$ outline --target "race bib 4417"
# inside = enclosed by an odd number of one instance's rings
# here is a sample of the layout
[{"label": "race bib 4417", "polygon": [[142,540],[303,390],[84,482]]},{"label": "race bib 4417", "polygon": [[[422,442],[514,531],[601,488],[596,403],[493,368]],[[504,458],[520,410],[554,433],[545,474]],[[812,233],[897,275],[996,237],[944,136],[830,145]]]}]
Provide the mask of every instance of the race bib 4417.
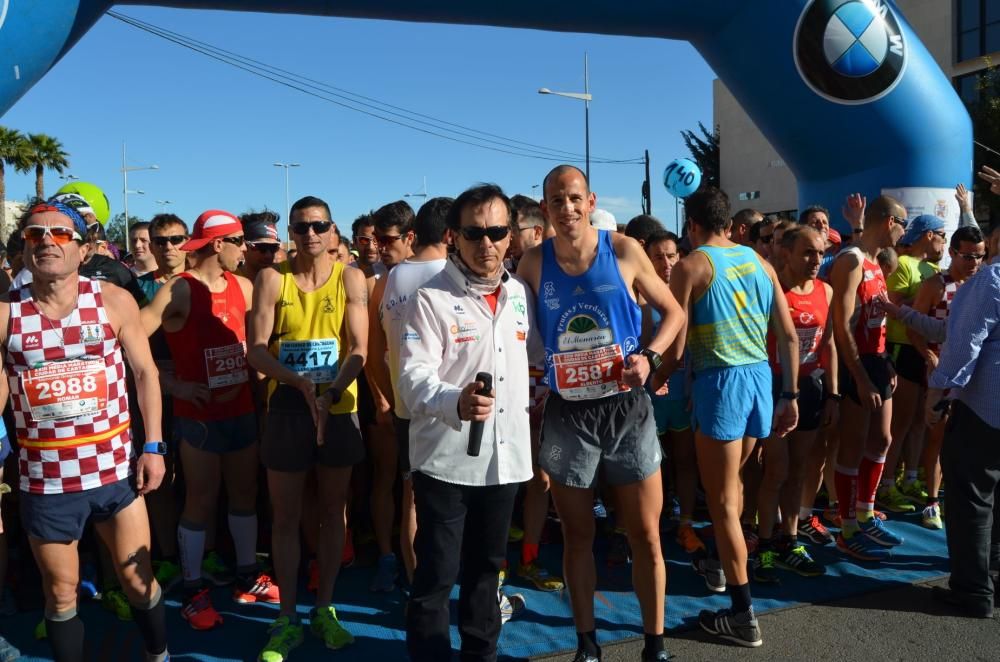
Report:
[{"label": "race bib 4417", "polygon": [[333,382],[338,373],[339,353],[339,342],[335,339],[311,339],[299,341],[280,341],[279,346],[279,362],[285,367],[307,378],[315,384],[323,384]]}]

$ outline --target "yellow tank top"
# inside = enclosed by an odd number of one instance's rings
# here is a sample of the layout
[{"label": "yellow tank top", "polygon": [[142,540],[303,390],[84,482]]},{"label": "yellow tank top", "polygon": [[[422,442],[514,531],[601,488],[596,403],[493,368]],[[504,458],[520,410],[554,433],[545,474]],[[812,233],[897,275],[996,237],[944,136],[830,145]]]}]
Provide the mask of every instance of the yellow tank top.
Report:
[{"label": "yellow tank top", "polygon": [[[320,393],[326,390],[337,374],[347,356],[342,334],[346,302],[346,293],[343,282],[343,264],[335,261],[329,280],[319,288],[310,292],[304,292],[296,285],[291,269],[291,263],[287,261],[276,266],[283,279],[275,312],[274,328],[268,349],[285,367],[308,377],[319,386]],[[329,408],[331,415],[357,412],[357,383],[353,380],[349,387],[345,389],[340,400]],[[268,400],[272,396],[278,384],[275,380],[268,380]]]}]

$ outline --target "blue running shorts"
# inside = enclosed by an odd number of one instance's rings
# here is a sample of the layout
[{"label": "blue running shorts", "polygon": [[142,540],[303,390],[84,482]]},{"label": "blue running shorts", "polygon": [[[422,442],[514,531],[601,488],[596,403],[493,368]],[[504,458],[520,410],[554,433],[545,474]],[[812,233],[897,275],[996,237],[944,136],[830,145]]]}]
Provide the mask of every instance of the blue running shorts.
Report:
[{"label": "blue running shorts", "polygon": [[745,437],[764,438],[770,435],[773,415],[772,372],[766,361],[752,364],[710,369],[696,373],[692,386],[692,407],[691,418],[694,429],[709,437],[723,441],[741,439]]}]

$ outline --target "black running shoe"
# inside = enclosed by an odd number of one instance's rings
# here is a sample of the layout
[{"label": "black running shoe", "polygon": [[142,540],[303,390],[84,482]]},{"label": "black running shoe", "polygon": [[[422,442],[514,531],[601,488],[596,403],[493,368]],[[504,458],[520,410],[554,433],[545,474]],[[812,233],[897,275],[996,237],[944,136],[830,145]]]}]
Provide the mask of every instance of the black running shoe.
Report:
[{"label": "black running shoe", "polygon": [[730,609],[725,609],[715,612],[704,610],[700,612],[698,621],[700,626],[704,631],[745,647],[758,647],[762,645],[762,638],[758,622],[752,609],[734,615]]},{"label": "black running shoe", "polygon": [[706,586],[710,591],[717,593],[723,593],[726,589],[726,578],[719,560],[707,557],[703,558],[693,559],[692,564],[695,572],[704,578]]}]

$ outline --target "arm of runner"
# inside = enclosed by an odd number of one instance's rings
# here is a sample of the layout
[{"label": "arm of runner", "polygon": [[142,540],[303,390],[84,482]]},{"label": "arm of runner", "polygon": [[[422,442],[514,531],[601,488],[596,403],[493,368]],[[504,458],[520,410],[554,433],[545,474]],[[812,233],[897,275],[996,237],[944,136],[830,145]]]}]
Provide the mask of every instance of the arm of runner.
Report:
[{"label": "arm of runner", "polygon": [[[110,323],[123,349],[133,374],[138,395],[138,403],[144,422],[147,440],[162,440],[162,400],[157,369],[151,353],[147,336],[140,319],[140,311],[131,293],[104,282],[102,288]],[[157,489],[161,484],[165,471],[164,457],[158,454],[142,453],[137,460],[136,471],[136,486],[140,495],[144,495]]]},{"label": "arm of runner", "polygon": [[[774,269],[767,263],[761,260],[762,265],[772,282],[774,294],[770,319],[770,323],[776,338],[776,350],[781,360],[782,370],[782,392],[796,392],[798,388],[798,369],[799,365],[798,338],[783,290]],[[775,404],[773,433],[782,437],[794,430],[798,422],[797,400],[780,398]]]},{"label": "arm of runner", "polygon": [[344,321],[344,333],[342,337],[346,339],[346,357],[329,389],[318,398],[317,405],[318,420],[324,421],[323,412],[328,412],[329,407],[340,399],[341,394],[355,381],[362,370],[366,361],[368,342],[368,314],[369,290],[363,273],[359,269],[345,268],[343,272],[343,282],[346,294],[346,301]]},{"label": "arm of runner", "polygon": [[[932,277],[927,279],[922,283],[912,306],[913,310],[926,316],[941,299],[943,292],[943,284],[940,278]],[[927,338],[908,325],[906,331],[907,336],[911,343],[924,358],[929,368],[933,369],[937,364],[937,355],[929,349]]]},{"label": "arm of runner", "polygon": [[831,281],[834,293],[831,303],[831,316],[833,320],[834,339],[841,364],[846,367],[854,381],[862,406],[868,409],[876,409],[882,405],[881,395],[877,392],[861,362],[859,353],[851,327],[851,319],[856,309],[857,301],[856,291],[861,282],[863,271],[859,257],[853,253],[846,253],[837,258],[831,273]]},{"label": "arm of runner", "polygon": [[165,318],[173,300],[173,291],[175,284],[182,280],[176,278],[170,280],[159,289],[153,299],[148,305],[141,309],[139,313],[142,327],[147,336],[152,336],[162,324]]},{"label": "arm of runner", "polygon": [[671,293],[684,315],[683,323],[673,342],[662,356],[663,362],[660,369],[653,377],[651,387],[658,392],[662,386],[666,384],[671,374],[682,364],[686,344],[687,330],[690,318],[692,294],[695,284],[707,280],[704,270],[711,267],[705,258],[699,254],[691,255],[679,261],[672,270],[669,288]]},{"label": "arm of runner", "polygon": [[253,293],[252,311],[248,328],[248,361],[250,365],[265,376],[298,389],[302,394],[315,422],[316,418],[316,401],[315,386],[309,379],[290,370],[282,365],[269,351],[268,344],[274,328],[274,310],[280,294],[281,282],[281,275],[273,269],[263,269],[257,276]]},{"label": "arm of runner", "polygon": [[542,245],[538,245],[531,248],[523,254],[521,259],[518,264],[517,275],[523,279],[529,286],[533,294],[537,297],[540,284]]},{"label": "arm of runner", "polygon": [[[827,397],[824,407],[824,414],[823,427],[835,425],[839,417],[839,402],[837,398],[839,394],[839,367],[836,346],[833,336],[833,316],[828,314],[826,327],[824,331],[823,344],[821,351],[825,368],[824,392]],[[831,285],[822,282],[826,296],[828,307],[832,304],[833,291]]]},{"label": "arm of runner", "polygon": [[[381,278],[375,285],[368,308],[368,354],[374,358],[366,361],[364,369],[376,407],[376,418],[384,418],[393,410],[394,400],[389,371],[385,360],[387,349],[387,340],[384,328],[381,323],[379,310],[388,278]],[[397,338],[392,342],[398,342]]]}]

